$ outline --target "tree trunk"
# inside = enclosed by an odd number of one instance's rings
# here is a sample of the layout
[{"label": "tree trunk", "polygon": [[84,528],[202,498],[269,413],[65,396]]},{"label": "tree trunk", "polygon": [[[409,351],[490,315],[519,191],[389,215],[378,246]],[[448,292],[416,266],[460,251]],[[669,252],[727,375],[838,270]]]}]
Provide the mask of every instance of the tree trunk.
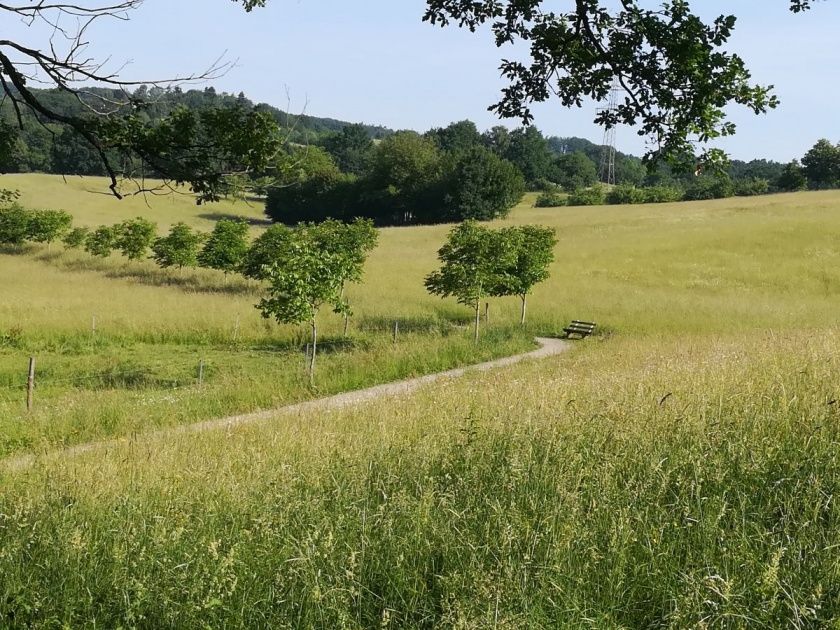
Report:
[{"label": "tree trunk", "polygon": [[310,359],[309,372],[310,385],[314,385],[314,375],[316,359],[317,345],[317,330],[316,317],[313,316],[311,324],[312,336],[312,350]]},{"label": "tree trunk", "polygon": [[475,311],[474,334],[474,342],[477,344],[479,340],[480,310],[480,299],[476,299],[475,304]]},{"label": "tree trunk", "polygon": [[522,301],[521,310],[521,319],[520,324],[524,326],[526,318],[527,300],[527,296],[528,295],[524,294],[520,296]]}]

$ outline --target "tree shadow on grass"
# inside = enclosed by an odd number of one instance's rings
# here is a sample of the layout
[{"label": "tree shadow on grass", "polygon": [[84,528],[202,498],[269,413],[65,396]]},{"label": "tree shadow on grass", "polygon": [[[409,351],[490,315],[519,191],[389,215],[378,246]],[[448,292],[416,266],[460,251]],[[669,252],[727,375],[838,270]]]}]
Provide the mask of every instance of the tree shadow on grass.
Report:
[{"label": "tree shadow on grass", "polygon": [[255,227],[267,227],[272,225],[274,223],[269,219],[242,215],[238,215],[230,213],[206,213],[198,215],[199,218],[212,221],[228,220],[245,222],[249,225]]},{"label": "tree shadow on grass", "polygon": [[[318,354],[336,354],[369,349],[372,345],[368,340],[351,337],[332,336],[319,339],[317,346]],[[308,337],[300,335],[292,339],[274,342],[268,342],[252,346],[252,349],[261,352],[284,354],[305,353],[310,342]]]},{"label": "tree shadow on grass", "polygon": [[132,262],[124,260],[123,264],[115,264],[107,259],[93,257],[67,258],[61,250],[52,252],[42,251],[34,255],[34,259],[53,265],[63,270],[75,272],[93,272],[103,274],[106,278],[129,280],[150,286],[177,288],[187,292],[193,292],[238,295],[260,294],[260,286],[236,274],[230,274],[225,282],[222,273],[209,270],[181,269],[165,269],[141,262]]},{"label": "tree shadow on grass", "polygon": [[364,316],[358,321],[357,326],[362,331],[378,333],[393,333],[396,322],[399,332],[412,333],[439,334],[443,335],[451,333],[453,329],[467,325],[471,321],[470,317],[444,309],[437,309],[437,315],[401,316],[397,317],[379,316]]}]

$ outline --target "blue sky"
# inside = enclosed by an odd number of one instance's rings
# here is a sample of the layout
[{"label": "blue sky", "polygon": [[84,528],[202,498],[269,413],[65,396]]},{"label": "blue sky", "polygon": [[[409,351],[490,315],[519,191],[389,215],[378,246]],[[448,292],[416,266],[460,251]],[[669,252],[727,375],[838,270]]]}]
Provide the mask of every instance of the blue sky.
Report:
[{"label": "blue sky", "polygon": [[[130,61],[122,75],[135,78],[154,78],[203,69],[221,54],[238,63],[226,75],[212,82],[219,89],[232,92],[244,91],[250,98],[278,106],[317,115],[422,130],[470,117],[483,129],[500,122],[485,108],[496,101],[503,82],[497,70],[500,58],[515,52],[497,50],[487,32],[474,34],[454,28],[440,29],[421,22],[424,0],[269,0],[268,7],[246,14],[239,5],[227,0],[149,0],[126,22],[103,22],[90,33],[92,55],[113,58],[113,65]],[[840,1],[827,0],[806,14],[794,15],[787,11],[788,0],[695,0],[692,4],[706,16],[729,12],[739,14],[739,23],[729,48],[743,55],[758,82],[775,84],[782,108],[760,118],[739,109],[731,113],[740,130],[737,136],[718,144],[737,158],[767,157],[784,161],[800,156],[821,136],[840,141],[840,51],[837,35],[840,30]],[[535,107],[536,123],[547,135],[580,136],[599,141],[602,131],[592,123],[595,105],[570,111],[553,102]],[[632,129],[621,128],[617,137],[620,149],[641,154],[645,146]],[[570,0],[547,0],[547,5],[562,9]]]}]

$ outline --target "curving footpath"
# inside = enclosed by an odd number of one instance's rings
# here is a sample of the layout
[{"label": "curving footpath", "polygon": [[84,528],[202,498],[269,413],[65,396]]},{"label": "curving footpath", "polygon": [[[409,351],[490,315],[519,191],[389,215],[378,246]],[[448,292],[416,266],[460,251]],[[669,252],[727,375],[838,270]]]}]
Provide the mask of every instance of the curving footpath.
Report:
[{"label": "curving footpath", "polygon": [[[244,424],[271,419],[279,415],[292,414],[318,410],[331,410],[355,405],[368,401],[412,392],[424,385],[445,379],[456,378],[473,371],[482,372],[519,363],[531,359],[540,359],[560,354],[568,350],[572,346],[569,342],[554,338],[543,338],[539,337],[534,340],[539,344],[539,348],[530,352],[396,382],[379,385],[360,390],[352,391],[272,409],[238,415],[160,430],[144,434],[143,438],[151,438],[233,427]],[[47,456],[58,452],[70,456],[94,449],[127,442],[128,437],[78,445],[46,453]],[[34,464],[41,455],[28,454],[0,461],[0,466],[15,470],[26,468]]]}]

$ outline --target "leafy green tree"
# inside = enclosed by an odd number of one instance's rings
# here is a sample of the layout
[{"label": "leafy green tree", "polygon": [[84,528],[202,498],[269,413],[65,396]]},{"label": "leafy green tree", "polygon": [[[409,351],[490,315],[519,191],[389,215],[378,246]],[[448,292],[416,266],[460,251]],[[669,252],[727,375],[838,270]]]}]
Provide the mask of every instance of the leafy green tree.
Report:
[{"label": "leafy green tree", "polygon": [[120,250],[124,256],[131,260],[139,260],[144,258],[155,239],[157,231],[157,224],[141,217],[130,220],[126,220],[115,227],[116,236],[115,248]]},{"label": "leafy green tree", "polygon": [[[533,119],[532,106],[556,97],[565,107],[579,106],[584,98],[607,99],[615,79],[625,93],[616,110],[604,109],[597,114],[595,122],[610,127],[619,124],[635,125],[654,140],[648,159],[668,156],[677,161],[688,155],[695,155],[692,138],[704,142],[735,133],[735,126],[726,116],[729,104],[740,104],[759,114],[777,106],[778,101],[769,87],[755,85],[743,59],[725,50],[737,21],[734,15],[722,15],[708,23],[692,11],[688,1],[674,0],[648,7],[639,0],[627,0],[617,3],[595,0],[568,2],[565,9],[545,0],[504,0],[481,2],[470,0],[428,0],[424,20],[441,27],[452,23],[477,32],[486,23],[499,47],[524,41],[530,52],[530,62],[514,57],[502,62],[501,70],[508,83],[502,90],[502,99],[490,109],[505,118],[518,118],[527,123]],[[791,11],[798,12],[809,8],[813,0],[790,0]],[[710,150],[701,159],[716,163],[724,158],[720,151]]]},{"label": "leafy green tree", "polygon": [[156,238],[152,245],[152,257],[162,268],[177,267],[181,269],[188,267],[196,267],[199,248],[204,238],[202,234],[194,230],[183,222],[179,222],[172,226],[167,236]]},{"label": "leafy green tree", "polygon": [[803,172],[808,181],[809,187],[815,189],[826,189],[840,186],[840,145],[834,145],[826,139],[821,139],[810,149],[802,159]]},{"label": "leafy green tree", "polygon": [[198,257],[198,264],[203,267],[215,269],[223,271],[225,275],[239,269],[248,250],[248,224],[243,221],[235,221],[222,219],[216,223],[213,230],[206,241]]},{"label": "leafy green tree", "polygon": [[510,130],[506,127],[498,125],[486,131],[482,135],[482,141],[485,146],[499,156],[503,157],[507,155],[511,145]]},{"label": "leafy green tree", "polygon": [[[488,220],[506,216],[521,199],[525,191],[525,181],[520,171],[511,163],[497,156],[489,150],[479,145],[455,154],[453,167],[447,168],[443,183],[445,213],[436,212],[438,220],[459,221],[467,219]],[[427,222],[434,222],[435,216],[430,216]]]},{"label": "leafy green tree", "polygon": [[509,242],[499,237],[499,233],[480,226],[475,221],[466,221],[453,229],[449,234],[447,241],[437,253],[442,267],[425,278],[425,286],[430,293],[442,297],[455,297],[458,302],[472,308],[474,312],[474,339],[477,344],[479,339],[480,309],[482,299],[493,291],[500,283],[498,275],[500,269],[506,269],[513,266],[513,251],[509,246]]},{"label": "leafy green tree", "polygon": [[85,227],[74,227],[63,237],[62,242],[67,249],[77,249],[82,247],[85,243],[90,232],[89,228]]},{"label": "leafy green tree", "polygon": [[536,285],[546,280],[550,275],[549,267],[554,260],[554,249],[557,243],[556,231],[552,228],[534,225],[527,225],[501,229],[498,237],[503,243],[502,250],[512,254],[508,257],[502,258],[500,265],[495,274],[496,284],[490,289],[490,294],[497,297],[508,296],[518,296],[521,301],[521,313],[520,324],[524,325],[526,319],[527,297]]},{"label": "leafy green tree", "polygon": [[256,306],[266,318],[273,317],[281,323],[294,324],[310,323],[312,346],[309,368],[310,382],[314,382],[314,376],[318,339],[318,313],[324,305],[331,306],[336,313],[346,313],[350,309],[343,295],[346,282],[360,279],[366,252],[376,243],[369,221],[346,225],[334,221],[318,224],[302,224],[294,228],[275,226],[273,261],[266,271],[269,284],[267,296]]},{"label": "leafy green tree", "polygon": [[559,155],[554,159],[552,180],[561,185],[565,191],[569,191],[594,185],[598,180],[598,173],[596,164],[584,153],[580,151]]},{"label": "leafy green tree", "polygon": [[270,268],[278,262],[278,258],[287,246],[288,228],[281,224],[275,224],[266,229],[252,242],[245,255],[241,264],[240,271],[246,278],[260,281],[268,278]]},{"label": "leafy green tree", "polygon": [[474,122],[467,120],[451,123],[448,127],[432,129],[424,135],[433,140],[442,151],[447,152],[456,153],[466,151],[482,144],[483,139]]},{"label": "leafy green tree", "polygon": [[64,174],[83,175],[104,175],[103,164],[96,150],[71,128],[64,128],[55,138],[51,151],[51,171]]},{"label": "leafy green tree", "polygon": [[414,132],[398,132],[382,141],[377,147],[374,156],[370,181],[372,187],[381,193],[377,201],[387,207],[395,222],[400,223],[411,223],[414,219],[415,214],[427,214],[441,203],[436,191],[442,172],[442,155],[436,144],[432,140],[422,137]]},{"label": "leafy green tree", "polygon": [[292,225],[302,222],[323,220],[327,218],[341,219],[345,217],[355,192],[352,188],[355,181],[355,176],[342,173],[329,154],[318,146],[293,150],[291,160],[296,165],[287,174],[283,185],[269,188],[266,204],[266,215],[274,221]]},{"label": "leafy green tree", "polygon": [[807,179],[801,166],[796,159],[784,166],[783,170],[776,182],[776,185],[779,190],[787,192],[795,192],[807,189]]},{"label": "leafy green tree", "polygon": [[59,210],[36,210],[31,212],[29,221],[27,238],[33,242],[46,243],[50,249],[51,244],[69,231],[72,225],[72,217],[69,213]]},{"label": "leafy green tree", "polygon": [[340,132],[328,136],[324,141],[324,148],[332,157],[339,169],[343,172],[360,176],[366,173],[369,168],[374,149],[374,143],[365,127],[359,124],[346,125]]},{"label": "leafy green tree", "polygon": [[15,245],[20,245],[27,241],[29,234],[29,229],[32,213],[27,209],[16,203],[12,203],[8,205],[0,208],[0,244]]},{"label": "leafy green tree", "polygon": [[97,228],[88,234],[84,244],[85,251],[94,256],[105,258],[111,255],[116,246],[118,235],[116,229],[112,226],[101,225]]},{"label": "leafy green tree", "polygon": [[511,162],[522,172],[529,187],[541,179],[551,178],[553,158],[548,143],[540,131],[536,127],[530,126],[529,127],[517,129],[511,132],[509,145],[503,157]]}]

